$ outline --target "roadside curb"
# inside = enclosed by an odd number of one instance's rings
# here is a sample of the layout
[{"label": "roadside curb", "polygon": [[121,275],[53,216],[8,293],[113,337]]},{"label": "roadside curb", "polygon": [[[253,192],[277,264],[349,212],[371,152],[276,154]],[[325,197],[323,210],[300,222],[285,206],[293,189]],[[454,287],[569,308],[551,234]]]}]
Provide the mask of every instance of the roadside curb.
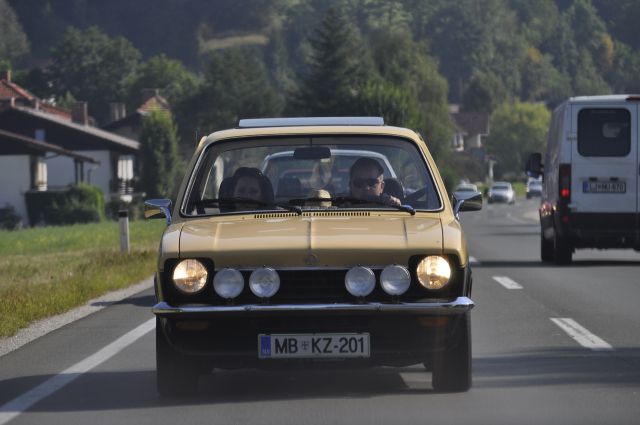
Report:
[{"label": "roadside curb", "polygon": [[5,355],[36,339],[79,319],[83,318],[138,293],[153,287],[153,276],[129,287],[107,293],[94,299],[90,300],[84,305],[71,310],[67,312],[40,320],[21,330],[13,336],[5,338],[0,338],[0,357]]}]

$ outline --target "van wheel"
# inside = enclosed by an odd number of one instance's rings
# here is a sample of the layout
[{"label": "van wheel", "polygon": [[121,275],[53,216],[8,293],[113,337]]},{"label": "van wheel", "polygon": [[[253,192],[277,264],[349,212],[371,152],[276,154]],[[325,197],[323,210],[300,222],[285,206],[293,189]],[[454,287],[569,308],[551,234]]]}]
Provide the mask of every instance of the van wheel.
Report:
[{"label": "van wheel", "polygon": [[164,396],[185,395],[194,394],[197,390],[199,371],[196,367],[193,361],[189,361],[183,354],[176,352],[166,340],[166,338],[161,328],[160,319],[156,317],[156,361],[157,389],[160,395]]},{"label": "van wheel", "polygon": [[438,392],[463,392],[469,390],[471,383],[471,341],[470,318],[468,312],[456,325],[455,333],[457,340],[455,344],[448,347],[444,350],[437,352],[434,357],[432,375],[432,387]]},{"label": "van wheel", "polygon": [[553,248],[554,262],[559,265],[567,264],[571,263],[573,250],[572,246],[567,242],[565,238],[559,236],[557,232],[554,232],[554,244]]},{"label": "van wheel", "polygon": [[554,241],[550,241],[544,238],[544,234],[541,228],[540,240],[541,254],[541,260],[544,262],[550,262],[554,261],[555,252],[554,251]]}]

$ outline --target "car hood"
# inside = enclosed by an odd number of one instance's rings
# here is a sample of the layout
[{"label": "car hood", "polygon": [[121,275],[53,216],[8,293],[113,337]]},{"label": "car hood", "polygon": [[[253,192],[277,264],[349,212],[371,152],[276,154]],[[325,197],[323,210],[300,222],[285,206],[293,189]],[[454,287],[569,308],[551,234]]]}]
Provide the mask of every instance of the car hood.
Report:
[{"label": "car hood", "polygon": [[424,216],[402,216],[395,214],[384,214],[361,217],[345,216],[310,216],[264,215],[263,219],[245,215],[226,218],[197,219],[186,222],[182,227],[179,244],[181,258],[194,257],[212,258],[217,268],[269,266],[274,267],[341,267],[359,265],[383,265],[395,263],[406,264],[411,255],[442,252],[443,240],[442,226],[439,214],[432,213]]}]

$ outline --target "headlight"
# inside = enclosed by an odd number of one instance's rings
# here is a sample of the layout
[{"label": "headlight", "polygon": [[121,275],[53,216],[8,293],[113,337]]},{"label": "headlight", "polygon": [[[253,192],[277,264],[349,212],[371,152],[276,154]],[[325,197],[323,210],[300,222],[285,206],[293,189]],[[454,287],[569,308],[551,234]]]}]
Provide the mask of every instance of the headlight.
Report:
[{"label": "headlight", "polygon": [[268,298],[273,296],[278,291],[280,284],[280,279],[278,273],[272,268],[263,267],[255,270],[250,274],[249,283],[250,289],[253,294],[261,298]]},{"label": "headlight", "polygon": [[385,267],[380,276],[380,282],[384,291],[390,295],[400,295],[406,292],[409,288],[411,279],[408,271],[405,267],[397,265],[394,265]]},{"label": "headlight", "polygon": [[449,282],[451,275],[451,268],[447,260],[439,256],[428,256],[421,261],[418,265],[416,271],[419,282],[427,289],[434,290],[441,289]]},{"label": "headlight", "polygon": [[225,268],[218,271],[214,277],[213,283],[215,292],[220,296],[226,299],[231,299],[237,297],[242,291],[244,287],[244,279],[242,275],[238,270],[230,268]]},{"label": "headlight", "polygon": [[188,259],[180,262],[173,270],[173,281],[177,289],[186,294],[193,294],[202,290],[206,283],[208,274],[206,267],[199,261],[194,259]]},{"label": "headlight", "polygon": [[345,277],[345,286],[349,293],[357,297],[363,297],[371,293],[375,286],[375,276],[372,270],[366,267],[358,266],[348,271]]}]

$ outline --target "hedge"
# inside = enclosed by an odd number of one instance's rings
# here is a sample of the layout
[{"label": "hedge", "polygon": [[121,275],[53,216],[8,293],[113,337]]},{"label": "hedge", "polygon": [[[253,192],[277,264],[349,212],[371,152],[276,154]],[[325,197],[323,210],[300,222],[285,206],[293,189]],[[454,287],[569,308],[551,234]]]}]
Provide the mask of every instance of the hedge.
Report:
[{"label": "hedge", "polygon": [[62,225],[78,223],[99,222],[105,218],[105,205],[103,193],[97,186],[86,184],[78,184],[64,190],[32,191],[25,193],[25,197],[29,221],[32,226],[37,224],[52,225]]}]

